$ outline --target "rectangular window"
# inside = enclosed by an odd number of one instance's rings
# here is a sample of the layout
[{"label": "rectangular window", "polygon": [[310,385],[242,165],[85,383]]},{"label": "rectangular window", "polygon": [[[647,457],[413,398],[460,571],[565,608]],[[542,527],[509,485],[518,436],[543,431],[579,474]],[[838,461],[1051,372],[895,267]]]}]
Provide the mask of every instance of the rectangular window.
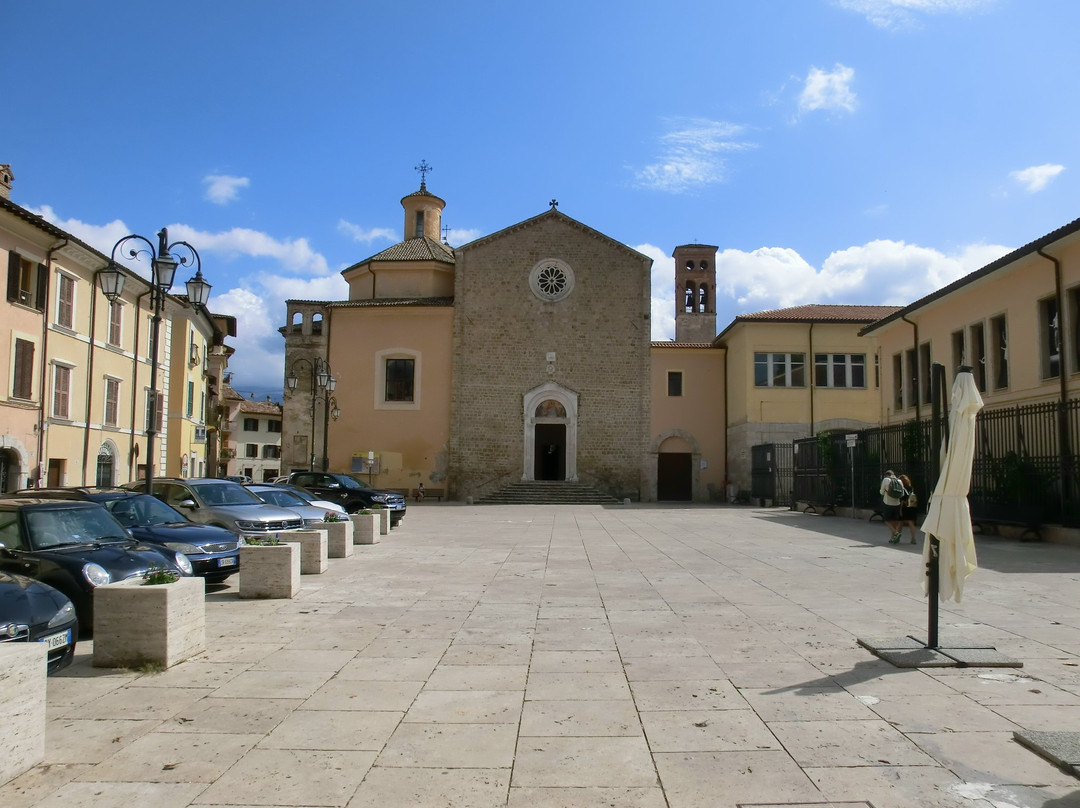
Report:
[{"label": "rectangular window", "polygon": [[147,390],[146,394],[147,432],[154,428],[154,431],[160,432],[163,425],[163,414],[164,396],[159,394],[152,390]]},{"label": "rectangular window", "polygon": [[243,418],[243,430],[250,432],[259,432],[259,420],[256,418]]},{"label": "rectangular window", "polygon": [[951,345],[953,369],[954,376],[958,372],[960,367],[966,364],[966,355],[964,335],[964,331],[962,329],[952,333],[951,338]]},{"label": "rectangular window", "polygon": [[866,359],[864,354],[815,354],[815,386],[820,387],[845,388],[866,388]]},{"label": "rectangular window", "polygon": [[268,444],[263,446],[263,459],[276,459],[280,458],[280,447],[276,445]]},{"label": "rectangular window", "polygon": [[991,319],[990,324],[992,345],[994,360],[993,372],[994,376],[994,389],[999,390],[1007,388],[1009,384],[1007,327],[1005,315],[1001,315]]},{"label": "rectangular window", "polygon": [[268,420],[267,423],[267,431],[271,433],[281,433],[282,429],[282,422],[278,420]]},{"label": "rectangular window", "polygon": [[385,401],[410,402],[414,400],[414,359],[395,358],[386,360],[386,371],[385,376],[386,382]]},{"label": "rectangular window", "polygon": [[893,399],[893,409],[898,412],[904,409],[904,380],[902,354],[898,353],[893,355],[893,380],[894,384]]},{"label": "rectangular window", "polygon": [[118,426],[118,418],[120,391],[120,380],[106,377],[105,384],[104,424],[107,426]]},{"label": "rectangular window", "polygon": [[931,375],[931,352],[929,343],[923,343],[919,348],[918,354],[919,358],[919,366],[918,371],[923,404],[928,404],[932,403]]},{"label": "rectangular window", "polygon": [[195,386],[194,381],[189,380],[187,383],[187,400],[186,415],[189,417],[193,416],[194,409]]},{"label": "rectangular window", "polygon": [[48,288],[48,272],[45,265],[36,263],[14,252],[9,252],[7,296],[8,301],[31,307],[39,311],[44,311]]},{"label": "rectangular window", "polygon": [[33,395],[34,361],[35,345],[32,341],[16,338],[15,343],[14,372],[12,394],[15,399],[31,400]]},{"label": "rectangular window", "polygon": [[107,341],[110,346],[120,347],[122,339],[122,304],[118,301],[114,301],[110,303],[109,312],[109,321]]},{"label": "rectangular window", "polygon": [[792,354],[786,353],[755,353],[755,386],[762,387],[805,387],[805,355],[801,353]]},{"label": "rectangular window", "polygon": [[1060,352],[1061,348],[1059,315],[1056,297],[1050,297],[1039,302],[1039,323],[1041,338],[1040,343],[1042,379],[1057,378],[1060,373]]},{"label": "rectangular window", "polygon": [[978,390],[982,393],[986,392],[986,358],[984,326],[980,323],[971,326],[969,330],[970,338],[970,363],[973,369],[973,375]]},{"label": "rectangular window", "polygon": [[682,386],[683,376],[681,371],[669,371],[667,375],[668,379],[668,397],[682,397]]},{"label": "rectangular window", "polygon": [[251,458],[258,458],[258,444],[250,443],[246,445],[246,457]]},{"label": "rectangular window", "polygon": [[67,366],[55,365],[53,377],[53,393],[52,416],[57,418],[68,419],[70,410],[71,368]]},{"label": "rectangular window", "polygon": [[57,325],[72,330],[74,323],[75,280],[69,276],[61,274],[59,278],[59,283],[57,309]]}]

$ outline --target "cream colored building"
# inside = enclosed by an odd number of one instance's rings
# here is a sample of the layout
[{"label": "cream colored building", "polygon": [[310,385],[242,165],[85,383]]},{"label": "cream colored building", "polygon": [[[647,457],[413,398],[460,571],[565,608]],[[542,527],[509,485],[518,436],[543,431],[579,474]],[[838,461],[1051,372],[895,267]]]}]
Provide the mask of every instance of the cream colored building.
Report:
[{"label": "cream colored building", "polygon": [[224,412],[221,432],[226,436],[223,446],[221,463],[218,469],[218,476],[245,476],[258,483],[269,481],[282,474],[281,460],[282,406],[271,400],[259,401],[245,398],[226,384],[221,399]]},{"label": "cream colored building", "polygon": [[[121,296],[111,304],[98,287],[99,272],[109,264],[109,257],[9,200],[11,182],[0,183],[0,258],[8,268],[5,316],[0,324],[0,339],[6,346],[2,359],[8,382],[0,403],[5,416],[0,437],[0,477],[6,490],[29,486],[114,485],[136,479],[145,472],[147,415],[150,385],[150,287],[147,281],[132,271],[121,269],[125,282]],[[183,452],[198,444],[197,432],[205,433],[206,398],[212,392],[205,363],[191,363],[190,346],[197,346],[201,356],[223,352],[225,334],[206,313],[196,312],[184,296],[166,296],[160,334],[158,387],[163,393],[154,461],[156,474],[178,473]],[[9,169],[0,165],[0,178],[11,178]]]}]

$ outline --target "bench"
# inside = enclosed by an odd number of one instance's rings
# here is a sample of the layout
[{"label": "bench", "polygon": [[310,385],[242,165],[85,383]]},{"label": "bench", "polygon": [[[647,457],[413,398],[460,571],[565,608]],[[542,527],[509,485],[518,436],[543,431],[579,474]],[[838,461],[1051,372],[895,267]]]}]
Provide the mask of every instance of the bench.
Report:
[{"label": "bench", "polygon": [[[436,488],[426,488],[424,494],[424,498],[434,498],[440,501],[445,494],[444,489]],[[419,490],[413,488],[412,493],[413,498],[418,502],[420,501]]]},{"label": "bench", "polygon": [[970,507],[972,528],[980,534],[985,534],[988,530],[996,534],[1002,525],[1019,527],[1023,529],[1020,536],[1021,541],[1042,540],[1041,532],[1042,520],[1040,510],[1035,506],[1016,504],[1018,505],[990,503],[971,503]]},{"label": "bench", "polygon": [[809,502],[803,509],[803,513],[819,513],[819,508],[821,516],[836,516],[835,506],[834,504],[817,503]]}]

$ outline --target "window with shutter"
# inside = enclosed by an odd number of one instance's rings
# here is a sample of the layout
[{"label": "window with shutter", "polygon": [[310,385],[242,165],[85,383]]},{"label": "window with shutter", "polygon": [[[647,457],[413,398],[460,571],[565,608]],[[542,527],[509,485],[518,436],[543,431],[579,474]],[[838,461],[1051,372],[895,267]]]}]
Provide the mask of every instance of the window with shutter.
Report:
[{"label": "window with shutter", "polygon": [[15,363],[12,394],[15,399],[31,400],[33,396],[33,369],[35,346],[32,341],[15,338]]}]

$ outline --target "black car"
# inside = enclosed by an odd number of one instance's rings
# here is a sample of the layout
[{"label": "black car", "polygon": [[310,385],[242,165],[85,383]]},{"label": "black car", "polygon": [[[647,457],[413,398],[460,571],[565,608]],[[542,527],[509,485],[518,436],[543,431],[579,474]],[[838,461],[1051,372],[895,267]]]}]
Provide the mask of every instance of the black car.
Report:
[{"label": "black car", "polygon": [[358,477],[350,474],[326,472],[295,472],[289,475],[288,483],[306,489],[321,498],[342,505],[348,513],[354,513],[367,508],[386,508],[390,510],[391,525],[396,525],[404,518],[406,511],[406,500],[404,495],[398,492],[375,488]]},{"label": "black car", "polygon": [[19,491],[16,495],[90,501],[102,504],[136,539],[156,546],[171,553],[183,553],[191,563],[194,575],[204,577],[208,583],[220,583],[238,571],[240,538],[225,528],[192,522],[181,513],[153,496],[117,488],[73,487],[66,488],[26,489]]},{"label": "black car", "polygon": [[0,572],[0,643],[15,642],[42,642],[46,647],[48,673],[52,674],[71,664],[74,658],[78,625],[76,611],[69,598],[53,587],[28,577]]},{"label": "black car", "polygon": [[81,629],[89,633],[93,627],[93,593],[96,587],[116,581],[140,577],[155,567],[190,576],[192,568],[186,556],[134,539],[120,523],[100,504],[90,502],[23,498],[0,499],[0,571],[31,577],[55,587],[73,602]]}]

